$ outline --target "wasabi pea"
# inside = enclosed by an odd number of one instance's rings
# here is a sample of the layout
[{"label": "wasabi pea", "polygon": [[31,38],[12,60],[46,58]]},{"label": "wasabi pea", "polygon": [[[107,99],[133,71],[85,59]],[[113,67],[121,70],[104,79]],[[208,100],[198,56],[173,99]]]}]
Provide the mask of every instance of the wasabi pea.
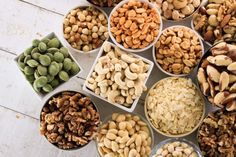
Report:
[{"label": "wasabi pea", "polygon": [[40,55],[39,57],[39,61],[42,65],[46,66],[50,65],[51,61],[50,57],[47,55]]},{"label": "wasabi pea", "polygon": [[57,48],[50,48],[46,51],[53,54],[54,54],[54,53],[59,51],[59,49]]},{"label": "wasabi pea", "polygon": [[25,75],[26,79],[31,83],[33,83],[35,79],[34,75]]},{"label": "wasabi pea", "polygon": [[36,39],[35,38],[32,42],[32,46],[34,47],[38,47],[38,46],[40,42],[40,40]]},{"label": "wasabi pea", "polygon": [[39,58],[41,54],[36,52],[37,53],[32,54],[32,58],[38,61],[39,61]]},{"label": "wasabi pea", "polygon": [[51,75],[47,75],[48,83],[50,83],[54,78],[55,77]]},{"label": "wasabi pea", "polygon": [[55,79],[50,82],[50,83],[52,87],[57,87],[59,85],[59,81],[56,79]]},{"label": "wasabi pea", "polygon": [[38,46],[39,51],[41,52],[45,52],[47,50],[47,46],[44,42],[40,42]]},{"label": "wasabi pea", "polygon": [[26,65],[22,62],[18,62],[18,66],[22,72],[23,70],[24,72],[24,69]]},{"label": "wasabi pea", "polygon": [[26,62],[30,67],[34,67],[33,68],[38,66],[39,64],[36,60],[32,59],[31,59]]},{"label": "wasabi pea", "polygon": [[46,76],[47,74],[47,68],[41,65],[40,64],[37,68],[38,73],[42,76]]},{"label": "wasabi pea", "polygon": [[40,88],[47,84],[47,77],[45,76],[41,76],[39,77],[34,81],[36,82],[34,82],[36,87]]},{"label": "wasabi pea", "polygon": [[69,80],[69,74],[68,76],[67,72],[63,71],[60,71],[59,73],[59,77],[62,81],[66,81],[65,82]]},{"label": "wasabi pea", "polygon": [[25,57],[26,56],[31,54],[31,52],[33,49],[33,47],[31,47],[27,48],[24,52]]},{"label": "wasabi pea", "polygon": [[64,58],[68,57],[69,56],[68,49],[64,47],[62,47],[61,46],[60,51],[64,56]]},{"label": "wasabi pea", "polygon": [[29,66],[25,66],[24,71],[24,72],[26,75],[30,75],[34,74],[34,69],[33,68]]},{"label": "wasabi pea", "polygon": [[55,53],[54,54],[54,60],[60,63],[63,62],[64,58],[64,55],[62,53],[58,52],[57,52]]},{"label": "wasabi pea", "polygon": [[57,62],[53,61],[50,65],[48,69],[50,75],[55,76],[58,74],[59,70],[59,66]]},{"label": "wasabi pea", "polygon": [[47,54],[50,58],[52,62],[54,59],[54,58],[53,54],[49,53],[46,53],[46,56]]},{"label": "wasabi pea", "polygon": [[72,66],[72,60],[69,58],[65,58],[65,59],[63,63],[63,69],[68,72],[71,68]]},{"label": "wasabi pea", "polygon": [[76,75],[80,70],[79,66],[74,62],[72,62],[72,65],[70,71],[72,75]]},{"label": "wasabi pea", "polygon": [[59,40],[56,38],[54,38],[50,40],[47,44],[49,48],[55,47],[53,48],[59,48],[60,44]]},{"label": "wasabi pea", "polygon": [[53,89],[51,85],[49,84],[45,84],[47,85],[43,86],[42,90],[43,88],[43,92],[44,91],[47,93],[51,92]]},{"label": "wasabi pea", "polygon": [[41,42],[44,42],[46,44],[51,40],[46,37],[42,39]]},{"label": "wasabi pea", "polygon": [[40,75],[37,70],[35,70],[34,75],[35,79],[39,78],[40,76]]},{"label": "wasabi pea", "polygon": [[24,63],[26,64],[28,60],[32,59],[31,58],[30,54],[29,56],[28,54],[24,59]]}]

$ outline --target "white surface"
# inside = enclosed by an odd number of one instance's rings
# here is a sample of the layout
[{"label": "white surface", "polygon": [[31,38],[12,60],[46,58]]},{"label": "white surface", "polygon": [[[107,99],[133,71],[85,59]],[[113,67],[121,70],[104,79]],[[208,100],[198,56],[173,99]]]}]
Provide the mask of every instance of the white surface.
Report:
[{"label": "white surface", "polygon": [[[67,12],[70,8],[74,8],[76,6],[86,4],[85,0],[60,0],[56,1],[50,0],[0,0],[0,6],[2,6],[0,12],[0,80],[1,84],[0,95],[0,157],[77,157],[75,156],[85,157],[89,156],[94,157],[98,157],[97,151],[94,142],[91,143],[82,149],[74,151],[62,151],[57,149],[46,141],[39,133],[39,116],[41,108],[45,100],[40,100],[35,93],[33,93],[22,75],[15,64],[13,59],[31,44],[32,39],[36,38],[40,38],[54,31],[59,37],[61,40],[60,31],[60,26],[63,19],[63,14]],[[73,52],[73,55],[83,68],[85,70],[78,76],[81,78],[74,78],[69,82],[64,84],[54,92],[65,89],[80,90],[97,54],[97,53],[86,55]],[[123,112],[120,109],[106,102],[92,96],[93,99],[99,108],[103,120],[107,116],[113,112]],[[147,85],[149,87],[157,81],[167,76],[160,71],[155,65],[150,77],[148,80]],[[145,94],[143,94],[134,112],[144,115],[143,106],[143,101],[145,97]],[[153,61],[151,49],[150,49],[145,52],[137,54]],[[172,23],[163,23],[164,28],[173,24],[184,24],[190,27],[190,21],[184,21],[186,22]],[[156,133],[155,134],[155,144],[167,138]],[[195,133],[185,137],[196,143],[196,131]],[[210,108],[211,109],[208,104],[207,112]]]}]

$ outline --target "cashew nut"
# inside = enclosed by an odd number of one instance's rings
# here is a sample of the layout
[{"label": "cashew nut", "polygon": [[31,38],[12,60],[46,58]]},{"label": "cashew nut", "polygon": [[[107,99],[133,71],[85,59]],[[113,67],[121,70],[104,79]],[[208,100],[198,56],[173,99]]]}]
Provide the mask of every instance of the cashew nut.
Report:
[{"label": "cashew nut", "polygon": [[108,55],[111,59],[116,57],[114,51],[110,51],[107,53],[107,57]]},{"label": "cashew nut", "polygon": [[109,72],[109,68],[104,68],[103,69],[102,64],[103,63],[99,62],[95,65],[95,72],[97,72],[99,74],[105,74]]},{"label": "cashew nut", "polygon": [[122,69],[122,68],[121,64],[117,63],[115,65],[115,71],[121,71]]},{"label": "cashew nut", "polygon": [[123,82],[121,78],[122,76],[121,72],[117,72],[114,76],[114,80],[116,84],[118,84],[119,87],[123,89],[125,89],[126,85],[126,83],[124,81]]},{"label": "cashew nut", "polygon": [[134,63],[138,60],[136,58],[132,57],[127,54],[122,54],[121,57],[121,59],[127,63]]},{"label": "cashew nut", "polygon": [[99,58],[98,61],[99,62],[103,64],[103,63],[107,63],[110,62],[110,58],[107,56],[103,56]]},{"label": "cashew nut", "polygon": [[139,73],[141,70],[141,68],[139,67],[140,66],[134,63],[131,63],[130,66],[130,70],[135,73]]},{"label": "cashew nut", "polygon": [[133,80],[137,79],[138,75],[135,73],[133,73],[131,72],[129,67],[128,66],[125,70],[125,75],[128,79]]},{"label": "cashew nut", "polygon": [[115,49],[115,53],[117,56],[121,56],[121,55],[126,53],[121,50],[119,50],[121,49],[116,46]]},{"label": "cashew nut", "polygon": [[133,102],[133,100],[131,96],[129,94],[126,98],[126,103],[128,104],[132,104]]},{"label": "cashew nut", "polygon": [[111,48],[111,45],[108,43],[104,43],[103,51],[104,50],[106,52],[110,52]]},{"label": "cashew nut", "polygon": [[127,78],[125,78],[125,82],[127,87],[131,88],[134,87],[134,81],[131,80]]},{"label": "cashew nut", "polygon": [[115,97],[115,102],[119,104],[123,104],[125,102],[125,98],[122,96],[119,96]]},{"label": "cashew nut", "polygon": [[86,81],[86,86],[90,89],[94,91],[97,87],[97,82],[92,83],[92,84]]},{"label": "cashew nut", "polygon": [[[98,75],[95,79],[96,82],[100,82],[104,80],[105,78],[105,74],[100,74],[102,75]],[[90,81],[90,83],[91,83],[91,82]]]},{"label": "cashew nut", "polygon": [[115,98],[120,95],[120,92],[118,90],[112,91],[114,90],[110,91],[107,95],[108,101],[114,103],[115,103]]},{"label": "cashew nut", "polygon": [[108,86],[108,80],[104,80],[100,82],[99,81],[97,85],[100,87],[103,86]]}]

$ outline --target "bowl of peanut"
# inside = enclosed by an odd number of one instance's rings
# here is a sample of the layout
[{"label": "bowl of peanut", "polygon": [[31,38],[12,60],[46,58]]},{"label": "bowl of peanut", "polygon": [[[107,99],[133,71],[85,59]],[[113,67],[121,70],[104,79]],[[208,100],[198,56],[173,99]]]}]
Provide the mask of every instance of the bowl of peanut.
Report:
[{"label": "bowl of peanut", "polygon": [[90,5],[86,6],[80,6],[76,7],[68,12],[64,17],[62,27],[62,32],[66,45],[71,49],[77,52],[85,54],[96,52],[98,52],[99,48],[100,48],[104,41],[108,40],[109,36],[108,29],[107,24],[108,26],[108,17],[106,13],[102,10],[95,6],[91,6]]},{"label": "bowl of peanut", "polygon": [[186,76],[190,74],[200,61],[201,58],[204,52],[204,46],[201,40],[199,35],[194,31],[189,28],[184,26],[177,25],[175,26],[169,27],[163,30],[160,37],[153,48],[153,55],[154,61],[158,68],[164,73],[170,76]]},{"label": "bowl of peanut", "polygon": [[154,5],[144,0],[124,0],[117,5],[111,12],[108,22],[108,28],[109,34],[113,42],[119,47],[124,50],[131,52],[141,52],[146,50],[153,46],[159,38],[162,27],[162,20],[160,15],[158,11],[154,6]]}]

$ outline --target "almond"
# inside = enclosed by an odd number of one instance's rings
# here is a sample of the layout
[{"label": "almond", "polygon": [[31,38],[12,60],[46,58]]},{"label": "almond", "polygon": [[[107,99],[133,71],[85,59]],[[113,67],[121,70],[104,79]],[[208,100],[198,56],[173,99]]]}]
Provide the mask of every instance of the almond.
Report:
[{"label": "almond", "polygon": [[231,16],[229,13],[228,15],[224,16],[223,20],[221,21],[220,26],[223,28],[227,23],[228,25],[229,19],[230,21]]},{"label": "almond", "polygon": [[227,66],[231,64],[232,63],[232,59],[229,57],[225,55],[218,55],[214,57],[214,59],[215,65],[220,66]]},{"label": "almond", "polygon": [[236,62],[231,63],[230,65],[228,65],[227,69],[230,71],[236,71]]},{"label": "almond", "polygon": [[228,73],[224,71],[224,72],[221,73],[219,81],[219,87],[220,91],[223,91],[228,87],[229,83],[229,77]]},{"label": "almond", "polygon": [[213,66],[209,65],[207,67],[207,74],[211,80],[217,83],[219,82],[220,74],[217,69],[216,70]]}]

